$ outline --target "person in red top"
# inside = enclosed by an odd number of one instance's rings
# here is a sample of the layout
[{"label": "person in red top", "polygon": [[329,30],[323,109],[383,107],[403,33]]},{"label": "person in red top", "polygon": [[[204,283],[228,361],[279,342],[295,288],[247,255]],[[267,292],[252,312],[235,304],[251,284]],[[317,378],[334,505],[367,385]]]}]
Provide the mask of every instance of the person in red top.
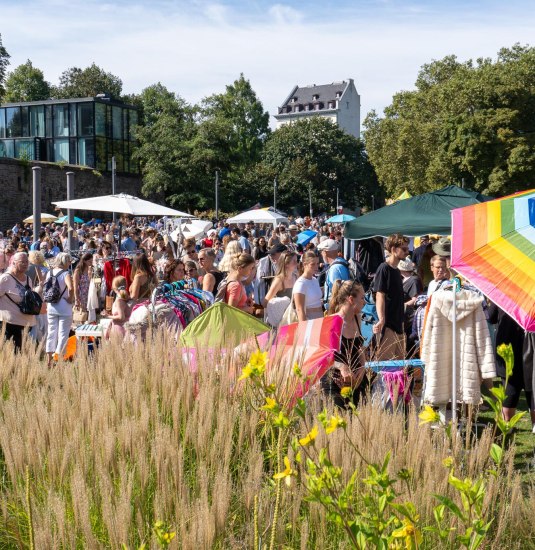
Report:
[{"label": "person in red top", "polygon": [[245,287],[244,282],[249,279],[255,266],[255,259],[249,254],[245,253],[241,253],[238,257],[234,258],[231,263],[231,269],[227,278],[228,283],[227,285],[225,301],[230,305],[248,313],[253,313],[253,302],[252,298],[248,296]]}]

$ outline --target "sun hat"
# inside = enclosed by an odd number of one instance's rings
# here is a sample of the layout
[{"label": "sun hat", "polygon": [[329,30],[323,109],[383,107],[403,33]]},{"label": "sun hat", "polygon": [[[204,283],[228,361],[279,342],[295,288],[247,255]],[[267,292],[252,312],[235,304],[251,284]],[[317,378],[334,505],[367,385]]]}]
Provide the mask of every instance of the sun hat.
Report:
[{"label": "sun hat", "polygon": [[293,230],[297,231],[298,229],[297,225],[293,224],[291,224],[291,226],[290,224],[288,228],[291,232]]},{"label": "sun hat", "polygon": [[335,240],[329,238],[321,242],[318,246],[318,250],[324,250],[330,252],[335,251],[339,251],[340,247],[338,242]]},{"label": "sun hat", "polygon": [[413,272],[416,270],[416,266],[414,262],[409,258],[404,259],[406,260],[401,260],[398,264],[398,268],[400,271],[404,271]]},{"label": "sun hat", "polygon": [[451,240],[447,237],[441,237],[437,242],[432,245],[432,249],[435,254],[441,256],[447,257],[451,256]]}]

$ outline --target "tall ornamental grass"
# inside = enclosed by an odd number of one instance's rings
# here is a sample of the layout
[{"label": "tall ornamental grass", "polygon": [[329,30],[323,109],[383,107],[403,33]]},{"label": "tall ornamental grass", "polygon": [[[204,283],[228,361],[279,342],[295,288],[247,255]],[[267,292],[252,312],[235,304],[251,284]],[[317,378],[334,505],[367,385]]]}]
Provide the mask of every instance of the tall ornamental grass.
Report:
[{"label": "tall ornamental grass", "polygon": [[[169,548],[196,549],[252,549],[255,540],[265,548],[273,537],[273,548],[350,548],[346,535],[316,502],[308,502],[305,484],[294,483],[291,489],[279,491],[273,476],[281,467],[266,421],[265,411],[253,404],[245,382],[237,381],[247,360],[245,356],[224,359],[221,354],[200,356],[197,372],[190,372],[174,342],[161,330],[141,344],[108,343],[90,355],[83,349],[72,363],[61,363],[49,370],[37,350],[27,344],[24,353],[16,356],[10,343],[0,346],[0,549],[149,548],[157,547],[154,524],[163,521],[176,535],[169,543]],[[420,426],[414,412],[406,419],[366,405],[356,415],[342,413],[353,446],[337,431],[330,436],[330,456],[348,479],[355,470],[366,472],[361,457],[380,464],[389,452],[391,471],[412,470],[411,500],[417,504],[423,522],[431,523],[437,494],[452,494],[443,460],[453,453],[461,458],[462,476],[475,477],[488,466],[492,434],[487,430],[468,448],[459,437],[453,450],[445,441],[444,433]],[[489,482],[485,497],[486,509],[493,518],[488,548],[535,548],[535,489],[523,487],[513,467],[513,448],[505,453],[501,474]],[[311,396],[305,416],[294,430],[305,434],[313,421],[312,414],[323,407],[318,396]],[[279,387],[286,383],[287,366],[278,364],[270,378]],[[430,537],[421,548],[442,548],[439,541]]]}]

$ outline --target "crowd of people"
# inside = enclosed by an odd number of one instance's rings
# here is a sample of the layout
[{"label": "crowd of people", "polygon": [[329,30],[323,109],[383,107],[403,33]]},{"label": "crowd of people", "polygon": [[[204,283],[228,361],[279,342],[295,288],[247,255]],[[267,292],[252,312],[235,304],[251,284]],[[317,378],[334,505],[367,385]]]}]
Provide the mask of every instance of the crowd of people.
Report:
[{"label": "crowd of people", "polygon": [[[291,218],[289,224],[276,227],[248,223],[243,227],[232,227],[221,221],[199,239],[184,238],[175,243],[164,220],[134,218],[122,220],[121,237],[119,242],[119,227],[112,223],[75,224],[73,233],[77,244],[70,251],[67,224],[45,224],[35,239],[30,225],[17,224],[0,237],[0,318],[6,339],[13,340],[16,350],[21,350],[24,329],[28,329],[33,340],[43,342],[49,365],[62,356],[75,318],[83,319],[89,309],[91,281],[102,262],[114,258],[127,259],[124,270],[115,271],[96,308],[100,315],[111,320],[110,333],[123,337],[125,324],[134,305],[149,299],[154,288],[161,282],[170,283],[181,281],[189,288],[210,292],[216,300],[262,318],[274,328],[290,322],[317,319],[327,315],[340,315],[344,320],[340,350],[336,355],[335,367],[321,380],[321,388],[341,406],[348,401],[340,393],[341,387],[352,386],[355,404],[365,395],[370,380],[364,374],[364,363],[372,350],[376,361],[417,357],[427,299],[450,280],[453,274],[450,267],[451,242],[448,237],[424,235],[416,242],[400,234],[358,241],[351,258],[343,258],[341,225],[325,223],[322,219]],[[376,315],[373,325],[373,343],[365,349],[360,315],[369,289],[374,298]],[[535,405],[530,383],[519,374],[523,369],[519,366],[508,389],[509,409],[515,410],[520,389],[525,388],[535,424]],[[26,288],[31,288],[45,298],[40,315],[23,314],[19,307]],[[299,244],[298,235],[303,229],[313,229],[318,235],[305,245]],[[57,300],[46,300],[46,291],[57,284]]]}]

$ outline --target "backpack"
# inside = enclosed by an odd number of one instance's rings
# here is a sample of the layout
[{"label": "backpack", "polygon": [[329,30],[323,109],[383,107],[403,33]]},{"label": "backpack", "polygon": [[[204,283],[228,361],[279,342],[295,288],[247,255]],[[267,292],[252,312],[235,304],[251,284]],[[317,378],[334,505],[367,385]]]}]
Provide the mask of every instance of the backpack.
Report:
[{"label": "backpack", "polygon": [[219,302],[226,302],[226,292],[229,281],[228,282],[227,276],[220,281],[220,282],[217,288],[217,291],[214,298],[214,303]]},{"label": "backpack", "polygon": [[365,295],[365,304],[361,312],[361,333],[365,340],[364,346],[368,346],[373,336],[373,325],[378,322],[378,315],[374,297],[372,291],[367,291]]},{"label": "backpack", "polygon": [[62,297],[65,292],[67,286],[60,292],[59,280],[58,279],[61,274],[65,272],[65,270],[61,270],[57,275],[53,275],[51,270],[48,275],[43,288],[43,294],[44,302],[49,303],[58,303]]},{"label": "backpack", "polygon": [[351,258],[348,263],[349,274],[351,279],[360,283],[363,287],[366,293],[369,289],[370,285],[370,280],[363,268],[361,264],[357,261],[355,259]]},{"label": "backpack", "polygon": [[[27,315],[39,315],[41,311],[41,307],[43,302],[41,296],[37,292],[33,291],[29,284],[29,279],[27,276],[27,282],[24,288],[24,292],[22,300],[20,303],[17,303],[7,294],[8,299],[17,305],[21,313]],[[11,275],[15,280],[19,286],[22,286],[20,282],[12,275]]]}]

